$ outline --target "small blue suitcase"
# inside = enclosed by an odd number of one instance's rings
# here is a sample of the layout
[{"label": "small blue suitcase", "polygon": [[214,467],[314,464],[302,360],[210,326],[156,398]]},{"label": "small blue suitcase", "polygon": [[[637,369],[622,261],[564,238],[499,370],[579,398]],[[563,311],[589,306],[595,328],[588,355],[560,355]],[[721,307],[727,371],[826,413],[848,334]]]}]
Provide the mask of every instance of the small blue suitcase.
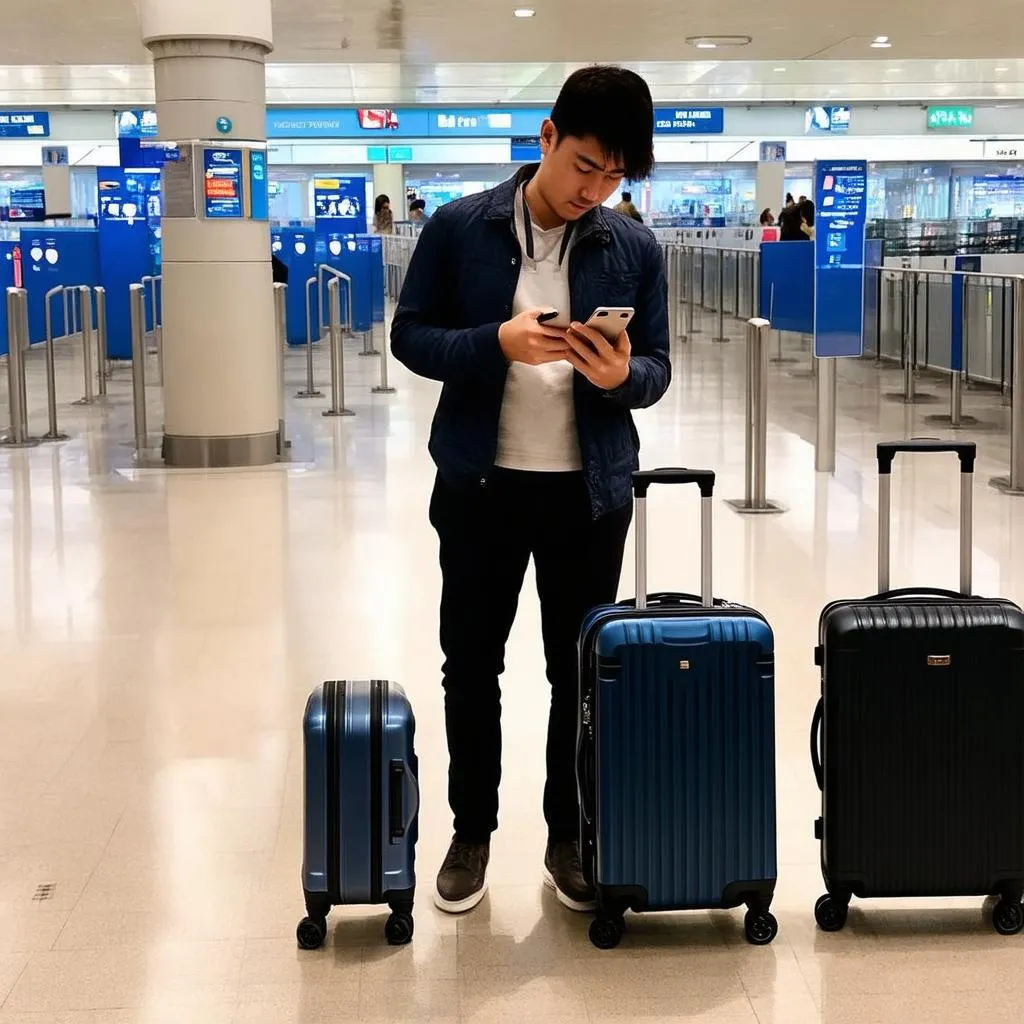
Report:
[{"label": "small blue suitcase", "polygon": [[305,950],[319,948],[326,937],[328,912],[335,905],[388,904],[392,912],[384,928],[387,941],[394,946],[408,943],[412,939],[419,798],[414,740],[415,722],[412,708],[402,688],[394,682],[374,681],[328,681],[313,691],[307,702],[304,719],[305,783],[304,855],[302,877],[307,915],[297,927],[298,945]]},{"label": "small blue suitcase", "polygon": [[[770,944],[779,929],[770,909],[777,877],[774,723],[774,639],[767,621],[753,609],[711,598],[711,527],[714,472],[701,470],[660,469],[635,473],[637,600],[596,608],[583,623],[579,648],[581,685],[577,768],[582,816],[581,849],[584,875],[597,891],[598,912],[590,927],[590,940],[601,949],[615,948],[624,934],[624,912],[747,907],[745,930],[749,943]],[[697,483],[702,495],[702,597],[676,593],[646,594],[646,492],[654,484]]]}]

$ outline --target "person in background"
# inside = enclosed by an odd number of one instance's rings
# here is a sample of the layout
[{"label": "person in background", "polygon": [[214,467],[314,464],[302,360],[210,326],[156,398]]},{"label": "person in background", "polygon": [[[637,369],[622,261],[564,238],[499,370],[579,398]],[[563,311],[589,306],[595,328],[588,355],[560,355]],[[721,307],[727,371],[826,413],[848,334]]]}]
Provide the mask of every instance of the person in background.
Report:
[{"label": "person in background", "polygon": [[785,199],[785,207],[790,207],[795,205],[795,201],[792,193],[787,193]]},{"label": "person in background", "polygon": [[814,202],[803,196],[797,206],[800,216],[800,230],[806,238],[813,240],[814,236],[815,209]]},{"label": "person in background", "polygon": [[770,208],[765,208],[760,215],[759,222],[760,226],[774,226],[775,222],[774,214]]},{"label": "person in background", "polygon": [[624,190],[621,194],[621,201],[614,207],[614,211],[642,223],[644,219],[633,202],[631,193]]},{"label": "person in background", "polygon": [[279,283],[288,284],[289,272],[287,265],[274,253],[272,253],[272,278],[274,283]]},{"label": "person in background", "polygon": [[[578,708],[577,641],[584,616],[595,606],[615,600],[632,510],[631,475],[638,465],[638,440],[631,413],[660,401],[671,378],[666,277],[662,252],[650,229],[603,207],[624,180],[644,180],[652,170],[654,115],[650,89],[640,76],[620,67],[586,66],[569,76],[540,132],[541,159],[496,188],[445,204],[425,223],[410,263],[390,332],[394,356],[416,374],[443,383],[428,446],[437,468],[428,517],[439,537],[441,577],[440,626],[449,764],[448,797],[454,816],[454,836],[436,879],[434,903],[449,914],[469,911],[484,898],[492,832],[497,829],[502,756],[500,675],[528,564],[534,562],[550,703],[536,712],[547,717],[544,880],[564,906],[577,911],[593,910],[595,893],[582,874],[579,845],[580,819],[575,762]],[[629,306],[636,312],[628,330],[611,343],[582,323],[600,306]],[[521,773],[533,749],[517,744],[511,765]]]},{"label": "person in background", "polygon": [[414,223],[422,224],[428,219],[426,213],[426,203],[424,199],[420,198],[416,198],[411,201],[409,208],[409,220]]},{"label": "person in background", "polygon": [[393,214],[390,203],[390,199],[385,193],[376,197],[374,207],[373,229],[376,234],[388,234],[393,233]]}]

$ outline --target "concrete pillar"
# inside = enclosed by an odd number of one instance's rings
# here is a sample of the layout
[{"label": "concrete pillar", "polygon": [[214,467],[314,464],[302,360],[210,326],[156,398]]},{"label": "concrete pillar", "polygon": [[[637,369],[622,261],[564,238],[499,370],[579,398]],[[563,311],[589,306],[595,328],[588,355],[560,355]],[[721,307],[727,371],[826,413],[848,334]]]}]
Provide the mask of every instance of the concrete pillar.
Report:
[{"label": "concrete pillar", "polygon": [[[268,222],[255,218],[248,148],[265,146],[266,98],[264,60],[273,47],[271,0],[139,0],[142,39],[152,53],[160,139],[176,142],[191,161],[187,172],[180,167],[165,170],[163,234],[163,328],[165,387],[164,458],[170,466],[250,466],[274,463],[278,449],[278,361],[276,351]],[[245,200],[241,217],[207,218],[204,151],[217,146],[240,151]]]},{"label": "concrete pillar", "polygon": [[784,204],[785,188],[786,154],[784,143],[767,142],[760,145],[760,158],[757,166],[755,194],[755,222],[765,208],[770,209],[777,218]]},{"label": "concrete pillar", "polygon": [[[373,165],[373,185],[374,199],[381,194],[387,194],[391,201],[391,207],[395,221],[404,221],[408,219],[408,205],[406,201],[404,173],[404,165],[386,163]],[[372,221],[373,207],[368,212],[368,223],[372,231]]]}]

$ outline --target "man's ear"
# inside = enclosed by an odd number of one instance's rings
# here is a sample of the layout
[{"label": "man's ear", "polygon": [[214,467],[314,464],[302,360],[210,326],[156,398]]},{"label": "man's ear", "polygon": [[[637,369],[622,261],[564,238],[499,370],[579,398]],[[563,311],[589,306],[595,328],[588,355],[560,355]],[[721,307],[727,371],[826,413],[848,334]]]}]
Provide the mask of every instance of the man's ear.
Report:
[{"label": "man's ear", "polygon": [[558,147],[558,132],[553,122],[549,119],[545,119],[541,125],[539,138],[540,142],[541,156],[545,156]]}]

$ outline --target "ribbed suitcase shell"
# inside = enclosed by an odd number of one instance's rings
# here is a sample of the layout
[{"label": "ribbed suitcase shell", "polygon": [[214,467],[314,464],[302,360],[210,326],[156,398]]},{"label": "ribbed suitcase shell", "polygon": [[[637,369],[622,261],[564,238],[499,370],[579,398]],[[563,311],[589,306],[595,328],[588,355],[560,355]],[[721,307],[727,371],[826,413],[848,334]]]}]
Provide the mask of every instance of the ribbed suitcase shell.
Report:
[{"label": "ribbed suitcase shell", "polygon": [[[307,898],[326,897],[329,905],[385,903],[400,897],[411,899],[415,888],[415,850],[418,826],[417,760],[414,748],[415,716],[405,693],[396,682],[351,681],[326,683],[311,692],[304,715],[305,791],[303,886]],[[391,835],[391,800],[404,816],[402,836]],[[407,766],[407,773],[392,775],[392,764]],[[329,713],[332,703],[337,707],[333,732]]]},{"label": "ribbed suitcase shell", "polygon": [[831,603],[821,615],[820,630],[824,721],[822,748],[823,783],[822,870],[828,889],[863,896],[956,896],[995,894],[1004,882],[1024,883],[1024,613],[1009,600],[921,595]]},{"label": "ribbed suitcase shell", "polygon": [[770,902],[776,878],[776,832],[773,634],[766,621],[751,609],[721,604],[705,609],[689,595],[657,595],[671,605],[637,610],[616,605],[596,610],[586,621],[581,642],[581,764],[590,763],[590,779],[580,781],[585,811],[583,842],[585,871],[597,887],[636,911],[735,907],[751,898]]}]

